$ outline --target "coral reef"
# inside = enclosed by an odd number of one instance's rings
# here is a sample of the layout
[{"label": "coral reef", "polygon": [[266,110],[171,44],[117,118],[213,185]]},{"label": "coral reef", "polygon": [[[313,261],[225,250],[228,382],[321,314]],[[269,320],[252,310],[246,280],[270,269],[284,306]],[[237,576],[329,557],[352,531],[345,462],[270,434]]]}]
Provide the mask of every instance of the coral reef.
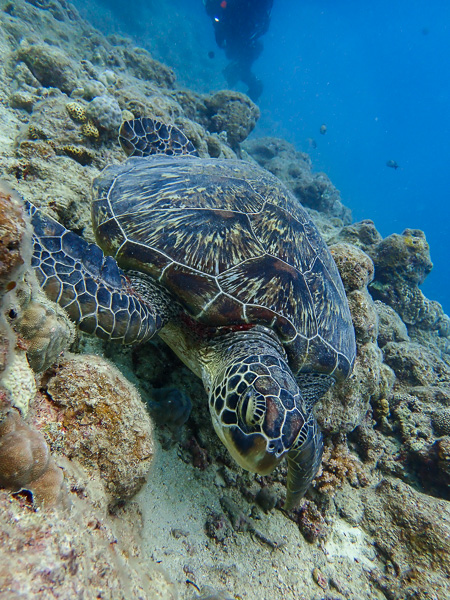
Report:
[{"label": "coral reef", "polygon": [[62,359],[54,376],[48,381],[46,390],[52,404],[57,408],[55,422],[65,432],[62,439],[58,430],[47,433],[51,446],[55,444],[61,452],[69,458],[75,458],[90,471],[98,469],[112,504],[128,499],[136,493],[145,482],[154,451],[151,422],[138,393],[116,368],[99,356],[80,355]]},{"label": "coral reef", "polygon": [[421,284],[431,271],[433,266],[430,257],[429,245],[426,241],[425,234],[419,230],[406,229],[401,235],[396,234],[392,234],[385,238],[376,245],[372,253],[373,260],[376,268],[376,277],[378,281],[382,282],[395,280],[399,279],[414,284]]},{"label": "coral reef", "polygon": [[[437,598],[446,598],[450,592],[449,576],[450,572],[448,557],[450,550],[450,513],[447,503],[416,492],[409,486],[401,482],[384,479],[376,488],[376,495],[364,493],[364,525],[374,537],[376,546],[386,562],[386,566],[390,565],[395,575],[391,576],[381,572],[373,572],[372,577],[377,581],[377,585],[389,598],[427,598],[431,589]],[[426,579],[421,575],[426,572]]]},{"label": "coral reef", "polygon": [[[15,299],[15,290],[22,277],[23,270],[28,267],[29,252],[24,253],[23,243],[26,232],[26,224],[23,217],[21,198],[4,182],[0,182],[0,376],[7,366],[16,342],[15,337],[4,316],[4,312],[10,311]],[[0,416],[1,414],[2,406],[0,402]]]},{"label": "coral reef", "polygon": [[9,318],[17,333],[22,337],[24,346],[26,350],[28,362],[34,371],[42,372],[55,363],[60,354],[71,345],[75,338],[75,327],[68,317],[66,312],[56,304],[50,301],[39,288],[37,282],[33,286],[30,297],[27,293],[22,293],[20,299],[20,308],[16,305],[14,313],[14,319]]},{"label": "coral reef", "polygon": [[394,309],[380,301],[376,300],[374,305],[378,315],[378,336],[377,341],[380,348],[382,348],[389,342],[400,342],[409,341],[408,331],[406,326]]},{"label": "coral reef", "polygon": [[79,163],[79,164],[84,166],[92,163],[94,156],[92,152],[88,149],[81,146],[71,145],[65,145],[61,147],[61,151]]},{"label": "coral reef", "polygon": [[121,52],[125,64],[130,70],[134,76],[140,79],[156,82],[160,86],[167,88],[171,88],[176,80],[175,75],[172,69],[161,63],[153,59],[148,51],[142,48],[124,46]]},{"label": "coral reef", "polygon": [[351,244],[365,251],[366,253],[383,239],[381,235],[377,230],[373,221],[368,219],[355,223],[349,224],[342,228],[337,233],[332,239],[330,243],[342,242]]},{"label": "coral reef", "polygon": [[[0,589],[10,597],[98,597],[114,599],[191,599],[194,590],[185,583],[197,581],[200,598],[226,598],[223,586],[248,600],[261,585],[269,597],[298,598],[424,598],[448,596],[448,555],[450,479],[450,372],[449,349],[450,320],[438,303],[426,298],[419,287],[432,267],[427,243],[422,232],[410,229],[383,239],[371,220],[350,224],[351,215],[326,175],[312,173],[310,158],[283,140],[267,138],[245,141],[259,118],[258,108],[244,95],[226,90],[208,95],[177,88],[173,71],[120,35],[100,35],[66,0],[0,0],[0,77],[1,155],[4,175],[21,194],[91,242],[90,183],[106,164],[125,159],[114,138],[122,118],[150,116],[181,126],[201,156],[254,160],[280,178],[308,209],[330,246],[346,289],[359,349],[352,379],[334,387],[314,407],[326,439],[322,471],[300,507],[287,515],[279,509],[287,471],[283,465],[265,478],[246,473],[233,464],[215,436],[202,386],[161,342],[155,341],[130,350],[75,335],[65,313],[37,292],[29,275],[29,239],[19,196],[0,186],[0,291],[2,299],[0,330],[0,371],[6,372],[0,390],[0,480],[7,489],[0,490]],[[109,362],[113,361],[139,387],[156,419],[168,425],[154,442],[150,421],[136,390]],[[64,505],[70,501],[72,510],[36,510],[36,506]],[[178,580],[177,589],[154,561],[158,560]],[[140,489],[141,514],[131,497]],[[179,538],[166,534],[177,527],[184,528]],[[151,462],[150,484],[142,489]],[[67,355],[67,347],[86,355]],[[145,534],[140,540],[132,522]],[[157,443],[161,450],[152,458]]]},{"label": "coral reef", "polygon": [[356,246],[348,243],[338,243],[330,246],[330,251],[335,261],[342,279],[346,292],[351,292],[355,290],[364,290],[373,279],[374,275],[374,267],[373,262],[369,256]]},{"label": "coral reef", "polygon": [[240,142],[244,141],[254,128],[260,115],[259,109],[248,97],[241,93],[228,90],[224,90],[216,93],[209,97],[204,97],[205,115],[208,130],[212,132],[226,132],[228,142],[232,148],[236,148]]},{"label": "coral reef", "polygon": [[9,489],[15,492],[26,489],[32,492],[34,502],[39,506],[49,507],[56,506],[68,506],[69,501],[63,478],[63,473],[51,456],[46,442],[42,434],[31,428],[24,422],[16,410],[12,409],[0,422],[0,487]]},{"label": "coral reef", "polygon": [[17,51],[17,56],[18,60],[23,61],[40,84],[45,87],[54,87],[69,95],[78,86],[78,70],[75,64],[60,48],[44,43],[28,43],[25,39],[20,45]]},{"label": "coral reef", "polygon": [[420,386],[441,384],[442,385],[450,385],[450,366],[433,352],[416,343],[408,342],[389,342],[383,348],[384,360],[394,371],[397,377],[405,383],[412,386]]},{"label": "coral reef", "polygon": [[45,598],[66,599],[79,597],[80,593],[89,598],[102,598],[106,600],[175,600],[178,596],[174,585],[160,566],[144,558],[139,547],[137,529],[142,523],[141,516],[135,505],[128,508],[128,512],[119,511],[116,517],[108,515],[102,507],[106,506],[106,499],[91,477],[79,467],[66,461],[64,470],[73,491],[71,513],[58,511],[46,512],[34,512],[20,497],[12,498],[4,491],[0,490],[0,575],[1,593],[6,598]]},{"label": "coral reef", "polygon": [[303,205],[322,212],[332,217],[338,217],[345,225],[351,221],[351,211],[342,204],[339,193],[324,173],[313,174],[311,168],[311,161],[308,155],[297,151],[293,146],[284,140],[275,138],[258,138],[246,142],[244,149],[262,166],[279,178],[295,195]]},{"label": "coral reef", "polygon": [[101,95],[93,98],[86,107],[86,116],[100,129],[112,137],[116,137],[120,126],[122,122],[122,112],[116,99],[107,95]]},{"label": "coral reef", "polygon": [[450,332],[450,323],[449,316],[445,315],[440,304],[427,299],[418,287],[430,272],[433,266],[430,259],[429,247],[423,232],[419,230],[406,229],[401,235],[393,234],[380,241],[368,251],[374,262],[375,268],[375,277],[370,289],[372,296],[390,306],[396,311],[407,325],[416,325],[423,329],[437,330],[440,335],[447,336]]},{"label": "coral reef", "polygon": [[16,348],[10,354],[8,364],[2,377],[2,386],[9,394],[9,400],[12,406],[16,407],[25,416],[27,415],[29,406],[36,394],[37,389],[34,374],[30,367],[25,354],[21,349]]},{"label": "coral reef", "polygon": [[358,457],[350,453],[346,443],[343,440],[339,442],[325,446],[322,462],[322,472],[316,479],[315,487],[325,494],[335,494],[337,489],[341,487],[347,481],[351,486],[356,488],[368,486],[370,480],[366,472],[363,464],[359,461]]},{"label": "coral reef", "polygon": [[435,431],[437,435],[444,436],[450,436],[450,408],[446,408],[437,411],[432,414],[432,424]]},{"label": "coral reef", "polygon": [[0,294],[13,290],[15,286],[14,276],[18,273],[17,272],[24,263],[24,259],[22,255],[21,246],[25,231],[26,226],[22,211],[22,202],[19,195],[10,188],[3,180],[0,184]]},{"label": "coral reef", "polygon": [[72,119],[76,122],[80,123],[84,123],[87,119],[85,106],[77,102],[70,102],[66,104],[66,109]]}]

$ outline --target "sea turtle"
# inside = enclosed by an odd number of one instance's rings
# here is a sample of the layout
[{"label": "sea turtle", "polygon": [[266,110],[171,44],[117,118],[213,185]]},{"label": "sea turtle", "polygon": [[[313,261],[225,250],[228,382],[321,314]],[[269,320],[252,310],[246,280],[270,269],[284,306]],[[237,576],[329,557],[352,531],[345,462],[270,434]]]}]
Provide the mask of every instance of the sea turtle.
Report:
[{"label": "sea turtle", "polygon": [[314,402],[337,380],[343,380],[351,372],[355,356],[355,340],[350,313],[341,279],[327,246],[298,200],[276,177],[250,162],[199,158],[193,145],[179,129],[142,117],[122,124],[118,137],[129,158],[124,163],[106,167],[93,184],[92,218],[98,245],[88,243],[29,204],[34,230],[34,252],[32,262],[43,290],[66,310],[80,329],[105,339],[130,344],[143,342],[158,333],[192,371],[202,379],[209,398],[209,408],[215,430],[236,461],[247,470],[267,475],[286,455],[288,466],[286,509],[294,506],[305,492],[317,472],[322,456],[322,437],[312,410]]}]

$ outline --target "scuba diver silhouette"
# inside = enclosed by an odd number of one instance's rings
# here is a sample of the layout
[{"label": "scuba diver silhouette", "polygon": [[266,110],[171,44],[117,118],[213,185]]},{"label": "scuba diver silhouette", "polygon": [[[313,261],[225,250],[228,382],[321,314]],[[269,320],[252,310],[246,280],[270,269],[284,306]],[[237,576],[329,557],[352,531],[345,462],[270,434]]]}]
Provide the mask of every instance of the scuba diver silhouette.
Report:
[{"label": "scuba diver silhouette", "polygon": [[240,80],[248,86],[248,95],[252,100],[257,101],[263,90],[263,82],[257,78],[251,70],[252,64],[260,55],[263,49],[263,45],[259,38],[267,32],[270,22],[270,17],[273,0],[203,0],[207,13],[213,21],[216,42],[219,47],[225,50],[226,57],[231,61],[224,70],[224,74],[230,87],[232,87]]}]

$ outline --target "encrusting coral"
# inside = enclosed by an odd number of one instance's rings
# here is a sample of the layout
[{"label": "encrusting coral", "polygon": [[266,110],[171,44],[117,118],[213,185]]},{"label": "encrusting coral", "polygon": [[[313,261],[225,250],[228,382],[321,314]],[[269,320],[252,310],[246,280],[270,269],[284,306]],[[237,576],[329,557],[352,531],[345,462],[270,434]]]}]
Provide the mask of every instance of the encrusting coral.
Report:
[{"label": "encrusting coral", "polygon": [[70,116],[75,122],[82,123],[86,122],[87,118],[86,114],[86,110],[84,106],[78,102],[70,102],[66,104],[66,109]]},{"label": "encrusting coral", "polygon": [[204,102],[206,108],[205,115],[207,122],[208,129],[212,132],[217,132],[226,131],[228,142],[232,148],[237,147],[239,143],[246,139],[255,126],[260,116],[259,108],[246,96],[238,92],[227,90],[222,90],[209,97],[205,97]]},{"label": "encrusting coral", "polygon": [[122,122],[122,112],[117,100],[113,97],[105,94],[105,95],[94,97],[89,103],[86,108],[86,115],[95,125],[97,127],[112,137],[117,137],[117,132]]},{"label": "encrusting coral", "polygon": [[69,458],[73,458],[92,471],[99,471],[112,504],[132,497],[145,483],[154,452],[152,429],[150,418],[136,390],[119,371],[103,358],[92,355],[75,355],[61,360],[54,376],[49,379],[46,390],[52,405],[57,408],[54,422],[65,431],[61,440],[57,429],[47,432],[50,443],[58,441],[58,450]]},{"label": "encrusting coral", "polygon": [[22,490],[29,490],[33,495],[33,500],[37,505],[48,507],[59,505],[67,506],[69,501],[64,482],[63,472],[56,464],[50,454],[49,448],[42,434],[28,426],[24,421],[17,410],[11,409],[0,422],[0,487],[6,488],[16,492]]},{"label": "encrusting coral", "polygon": [[36,283],[32,290],[32,294],[28,301],[24,302],[16,317],[12,322],[17,333],[22,337],[29,364],[35,372],[43,372],[56,361],[60,354],[75,340],[75,327],[68,317],[65,311],[56,304],[48,300],[44,293],[38,288]]}]

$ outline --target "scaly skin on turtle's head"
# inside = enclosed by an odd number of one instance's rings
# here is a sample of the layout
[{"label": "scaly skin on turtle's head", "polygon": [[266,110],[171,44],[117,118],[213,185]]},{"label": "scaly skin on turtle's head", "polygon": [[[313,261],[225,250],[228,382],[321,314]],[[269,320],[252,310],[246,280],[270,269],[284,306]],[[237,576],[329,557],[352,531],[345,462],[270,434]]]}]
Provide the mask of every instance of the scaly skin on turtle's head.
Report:
[{"label": "scaly skin on turtle's head", "polygon": [[243,469],[264,475],[269,474],[286,455],[288,461],[288,487],[285,508],[293,508],[306,491],[317,472],[322,454],[322,439],[310,405],[305,401],[285,359],[271,347],[265,346],[266,353],[251,354],[244,357],[231,353],[231,361],[213,380],[209,392],[209,405],[215,430],[233,457]]}]

